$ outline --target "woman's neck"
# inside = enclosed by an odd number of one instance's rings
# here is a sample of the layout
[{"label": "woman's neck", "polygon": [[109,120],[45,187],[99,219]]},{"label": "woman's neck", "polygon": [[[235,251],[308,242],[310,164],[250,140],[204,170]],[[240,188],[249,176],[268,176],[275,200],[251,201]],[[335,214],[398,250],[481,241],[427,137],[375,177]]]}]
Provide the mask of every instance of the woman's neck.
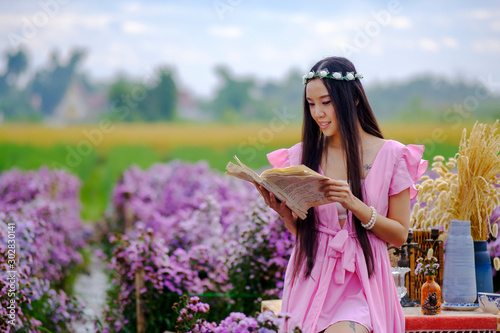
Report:
[{"label": "woman's neck", "polygon": [[[338,149],[343,149],[342,140],[340,136],[340,133],[335,133],[335,134],[328,138],[328,146],[329,148]],[[361,146],[362,147],[373,138],[373,136],[364,131],[360,125],[358,123],[359,142]]]}]

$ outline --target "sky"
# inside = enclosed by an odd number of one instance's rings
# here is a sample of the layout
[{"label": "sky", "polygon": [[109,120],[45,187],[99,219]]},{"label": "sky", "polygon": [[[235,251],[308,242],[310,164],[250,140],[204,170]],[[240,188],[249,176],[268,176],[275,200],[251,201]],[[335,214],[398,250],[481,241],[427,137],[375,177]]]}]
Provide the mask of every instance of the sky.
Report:
[{"label": "sky", "polygon": [[[341,1],[229,0],[179,1],[49,0],[25,1],[0,0],[0,54],[24,47],[29,53],[32,72],[47,64],[53,51],[58,50],[64,60],[73,48],[83,48],[88,52],[81,67],[97,80],[110,80],[121,72],[144,82],[163,65],[173,68],[180,88],[200,96],[210,96],[219,86],[213,66],[226,65],[234,75],[242,78],[251,77],[261,80],[280,79],[292,68],[305,73],[319,60],[327,56],[343,56],[349,58],[364,77],[364,84],[398,82],[421,74],[434,74],[444,78],[483,81],[500,91],[500,1],[404,0]],[[5,58],[1,56],[0,73],[5,69]]]}]

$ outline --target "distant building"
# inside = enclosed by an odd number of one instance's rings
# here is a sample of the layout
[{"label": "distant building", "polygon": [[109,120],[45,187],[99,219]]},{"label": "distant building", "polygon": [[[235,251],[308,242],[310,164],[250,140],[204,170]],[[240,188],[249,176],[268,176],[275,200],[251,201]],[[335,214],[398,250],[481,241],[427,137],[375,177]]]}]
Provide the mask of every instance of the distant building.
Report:
[{"label": "distant building", "polygon": [[179,90],[177,101],[177,114],[180,119],[187,120],[203,122],[211,121],[213,117],[210,113],[203,110],[199,107],[197,102],[193,99],[192,95],[186,92],[180,92]]},{"label": "distant building", "polygon": [[98,121],[100,113],[107,107],[108,102],[107,97],[103,94],[92,93],[88,91],[80,80],[74,79],[69,85],[62,99],[46,122],[52,125],[65,125],[79,123],[85,123]]}]

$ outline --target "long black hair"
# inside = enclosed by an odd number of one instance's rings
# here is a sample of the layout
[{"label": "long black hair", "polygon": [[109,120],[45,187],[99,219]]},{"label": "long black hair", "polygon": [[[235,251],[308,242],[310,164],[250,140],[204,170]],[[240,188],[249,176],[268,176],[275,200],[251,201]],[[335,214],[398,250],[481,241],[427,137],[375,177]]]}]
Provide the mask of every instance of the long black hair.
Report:
[{"label": "long black hair", "polygon": [[[329,94],[331,102],[334,108],[337,121],[337,126],[344,150],[348,179],[353,195],[363,201],[361,181],[363,173],[362,166],[362,156],[360,134],[358,128],[358,122],[364,131],[377,137],[383,138],[380,130],[361,83],[358,79],[350,81],[323,78],[322,80]],[[306,258],[306,265],[305,278],[309,277],[314,266],[317,249],[317,232],[318,222],[313,208],[310,208],[305,220],[298,219],[297,230],[295,262],[293,276],[296,277]],[[324,152],[326,152],[327,140],[321,133],[319,126],[312,117],[304,87],[304,96],[303,100],[304,108],[302,139],[303,144],[302,153],[302,163],[314,170],[318,171]],[[328,57],[315,64],[310,70],[316,73],[320,70],[328,69],[329,73],[341,72],[343,76],[348,72],[357,72],[354,66],[347,58],[337,57]],[[357,238],[362,248],[365,258],[369,276],[373,274],[374,268],[373,255],[366,230],[361,224],[360,220],[353,213],[353,217]]]}]

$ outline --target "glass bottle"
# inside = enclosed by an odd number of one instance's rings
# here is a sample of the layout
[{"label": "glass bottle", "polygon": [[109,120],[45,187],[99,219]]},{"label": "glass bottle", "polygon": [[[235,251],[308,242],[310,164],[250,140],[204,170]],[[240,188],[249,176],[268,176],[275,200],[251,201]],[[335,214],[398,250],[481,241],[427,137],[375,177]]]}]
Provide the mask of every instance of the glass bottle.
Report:
[{"label": "glass bottle", "polygon": [[433,315],[441,313],[441,289],[439,285],[435,280],[435,275],[425,276],[427,281],[422,285],[421,290],[421,308],[422,314],[427,315]]}]

